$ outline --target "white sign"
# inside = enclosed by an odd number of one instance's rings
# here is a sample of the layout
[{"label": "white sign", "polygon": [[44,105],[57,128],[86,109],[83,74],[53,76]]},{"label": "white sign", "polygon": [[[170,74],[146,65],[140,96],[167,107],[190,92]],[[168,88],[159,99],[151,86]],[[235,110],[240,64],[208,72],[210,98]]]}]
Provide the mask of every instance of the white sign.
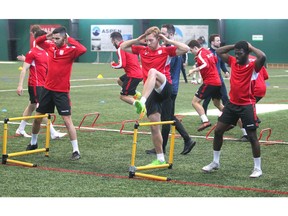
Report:
[{"label": "white sign", "polygon": [[175,40],[188,44],[191,40],[198,40],[201,44],[204,47],[208,47],[208,43],[209,27],[208,25],[174,25],[175,29]]},{"label": "white sign", "polygon": [[133,25],[91,25],[91,51],[115,51],[115,48],[111,42],[110,35],[113,32],[120,32],[122,35],[124,41],[127,40],[133,39]]},{"label": "white sign", "polygon": [[252,35],[252,41],[263,41],[263,35]]}]

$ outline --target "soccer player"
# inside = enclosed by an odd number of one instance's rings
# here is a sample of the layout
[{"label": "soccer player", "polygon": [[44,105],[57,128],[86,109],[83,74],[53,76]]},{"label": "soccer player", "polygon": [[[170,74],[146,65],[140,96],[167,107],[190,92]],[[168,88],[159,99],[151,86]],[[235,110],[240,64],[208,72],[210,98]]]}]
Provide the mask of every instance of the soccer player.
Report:
[{"label": "soccer player", "polygon": [[[26,72],[29,68],[28,86],[29,98],[29,102],[23,113],[23,116],[31,116],[37,105],[39,101],[43,87],[44,87],[45,79],[47,75],[48,65],[48,56],[45,50],[44,50],[36,44],[26,55],[23,59],[19,59],[24,61],[20,75],[19,82],[17,89],[17,93],[20,97],[23,93],[23,85]],[[16,136],[32,137],[25,132],[25,128],[27,123],[26,120],[21,120],[20,124],[16,131]],[[57,132],[54,128],[52,124],[50,124],[50,129],[51,139],[55,139],[60,138],[66,135],[68,133],[63,133]],[[33,33],[35,39],[47,33],[41,29]]]},{"label": "soccer player", "polygon": [[[124,51],[139,54],[142,64],[143,77],[144,85],[141,99],[135,101],[136,111],[140,115],[140,119],[144,117],[147,111],[147,116],[150,122],[161,122],[162,102],[167,99],[171,100],[172,84],[170,73],[170,61],[172,56],[179,56],[189,51],[189,47],[185,44],[169,39],[163,35],[158,27],[154,26],[147,29],[144,34],[135,39],[124,41],[120,46]],[[153,125],[151,128],[152,139],[155,149],[157,157],[158,158],[148,165],[158,165],[166,163],[162,147],[163,141],[160,125]],[[147,46],[137,45],[145,38]],[[173,46],[161,46],[160,43],[161,39],[166,44],[170,44]],[[171,103],[167,103],[171,105]]]},{"label": "soccer player", "polygon": [[[182,124],[175,115],[175,103],[178,92],[181,67],[182,63],[182,57],[184,54],[181,56],[176,56],[171,58],[170,67],[170,71],[172,82],[172,88],[171,99],[166,100],[162,103],[162,107],[161,120],[162,121],[174,120],[176,129],[184,140],[184,148],[181,154],[185,155],[189,153],[196,144],[196,142],[192,140]],[[175,33],[175,29],[174,25],[170,24],[163,24],[161,27],[161,33],[166,37],[171,40],[175,40],[174,37]],[[165,125],[162,125],[163,148],[164,154],[165,152],[169,136],[171,126],[169,124]],[[147,154],[156,154],[155,148],[146,151]],[[172,46],[169,44],[163,44],[163,46]],[[172,99],[172,109],[170,105],[165,103],[171,103]]]},{"label": "soccer player", "polygon": [[201,131],[211,126],[210,122],[201,103],[202,100],[211,97],[215,106],[222,112],[223,106],[220,100],[221,96],[221,91],[220,93],[221,86],[221,82],[216,65],[217,61],[216,57],[214,56],[212,52],[202,47],[201,47],[200,43],[196,40],[191,40],[188,45],[190,48],[191,53],[195,56],[195,61],[197,66],[193,69],[189,70],[189,76],[196,72],[200,72],[203,80],[203,84],[199,87],[192,100],[192,105],[200,117],[202,121],[202,125],[196,130]]},{"label": "soccer player", "polygon": [[[221,42],[220,35],[218,34],[211,34],[209,38],[210,47],[209,49],[217,58],[217,62],[216,64],[218,72],[221,82],[221,90],[220,88],[222,104],[225,106],[225,105],[228,101],[229,100],[227,91],[225,83],[223,79],[221,71],[223,71],[225,78],[229,78],[230,76],[229,72],[224,63],[218,55],[217,57],[216,51],[220,46]],[[206,114],[207,114],[207,112],[208,106],[211,100],[211,97],[207,97],[203,102],[203,104],[202,104]]]},{"label": "soccer player", "polygon": [[[257,103],[265,96],[266,92],[266,85],[265,80],[269,79],[269,75],[264,65],[259,72],[258,75],[258,76],[255,82],[254,93],[255,98]],[[246,130],[243,127],[241,120],[239,120],[238,123],[239,127],[240,127],[243,134],[243,135],[240,139],[241,142],[249,142]],[[254,61],[256,60],[255,56],[249,55],[249,61]],[[257,115],[257,120],[260,125],[260,123],[261,122]]]},{"label": "soccer player", "polygon": [[[230,100],[225,106],[222,114],[218,119],[217,125],[214,131],[213,150],[213,161],[208,165],[201,168],[205,172],[210,172],[220,168],[220,152],[223,142],[223,134],[231,124],[235,126],[239,118],[240,118],[246,131],[251,144],[254,163],[254,168],[250,177],[255,178],[262,176],[260,146],[256,131],[258,126],[255,106],[256,100],[253,92],[256,78],[257,80],[258,73],[264,65],[266,60],[266,56],[264,52],[256,48],[246,41],[240,41],[233,45],[229,45],[218,48],[216,51],[223,61],[227,63],[231,67],[230,90],[229,94]],[[249,55],[250,51],[254,53],[256,57],[256,61],[249,61]],[[228,54],[231,50],[234,50],[235,57]]]},{"label": "soccer player", "polygon": [[[88,50],[83,45],[68,35],[65,27],[61,26],[53,30],[53,32],[46,35],[41,36],[36,39],[36,44],[43,48],[48,54],[48,71],[41,97],[39,102],[39,106],[36,110],[36,115],[42,115],[46,113],[54,113],[55,106],[59,114],[63,119],[69,135],[73,150],[71,159],[74,160],[80,159],[80,153],[78,145],[77,134],[72,120],[71,113],[70,88],[70,80],[72,69],[72,64],[76,58],[84,54]],[[37,140],[40,129],[41,117],[33,120],[32,131],[32,137],[30,143],[27,147],[26,150],[38,149]],[[52,42],[45,42],[48,40],[52,40]]]},{"label": "soccer player", "polygon": [[141,95],[141,93],[137,91],[136,90],[136,89],[139,84],[143,79],[142,69],[141,69],[137,55],[126,52],[121,49],[120,48],[121,43],[123,43],[123,38],[120,32],[113,32],[110,36],[111,42],[115,47],[117,50],[118,62],[111,62],[111,67],[115,69],[120,69],[124,68],[125,74],[119,77],[117,81],[117,82],[122,88],[121,92],[120,93],[120,99],[129,104],[134,105],[135,101],[135,99],[140,99]]}]

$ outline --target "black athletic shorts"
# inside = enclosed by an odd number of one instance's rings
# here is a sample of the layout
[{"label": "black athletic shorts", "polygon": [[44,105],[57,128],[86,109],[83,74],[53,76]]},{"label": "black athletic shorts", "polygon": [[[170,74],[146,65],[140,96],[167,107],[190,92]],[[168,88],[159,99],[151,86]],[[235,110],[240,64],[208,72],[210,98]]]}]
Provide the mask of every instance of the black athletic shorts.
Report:
[{"label": "black athletic shorts", "polygon": [[222,96],[221,91],[221,86],[217,86],[202,84],[198,89],[196,93],[195,92],[195,96],[203,100],[204,99],[208,97],[211,97],[213,99],[221,99]]},{"label": "black athletic shorts", "polygon": [[43,114],[50,113],[54,113],[54,110],[56,106],[59,115],[64,116],[72,115],[71,114],[71,104],[70,97],[69,93],[65,92],[59,92],[51,91],[47,89],[43,88],[40,101],[39,100],[39,105],[36,111]]},{"label": "black athletic shorts", "polygon": [[28,86],[29,100],[32,103],[30,104],[39,103],[42,91],[44,87],[42,86]]},{"label": "black athletic shorts", "polygon": [[236,125],[239,118],[240,118],[243,124],[243,128],[248,129],[255,129],[259,127],[257,120],[256,109],[255,104],[244,105],[242,106],[237,105],[233,104],[229,101],[225,106],[223,110],[222,115],[217,119],[221,122],[227,124],[231,124]]},{"label": "black athletic shorts", "polygon": [[[146,103],[147,115],[148,116],[157,112],[161,114],[162,112],[162,102],[166,100],[166,99],[171,100],[171,104],[170,102],[166,103],[165,108],[166,109],[171,111],[172,107],[171,92],[172,94],[172,86],[167,80],[166,83],[163,89],[160,94],[155,91],[155,89],[154,88],[150,95],[147,99]],[[169,114],[168,115],[169,117]]]},{"label": "black athletic shorts", "polygon": [[133,96],[137,93],[135,92],[137,87],[142,80],[142,79],[127,77],[127,75],[125,74],[118,78],[121,80],[123,84],[122,85],[122,89],[120,93],[122,95],[131,95]]}]

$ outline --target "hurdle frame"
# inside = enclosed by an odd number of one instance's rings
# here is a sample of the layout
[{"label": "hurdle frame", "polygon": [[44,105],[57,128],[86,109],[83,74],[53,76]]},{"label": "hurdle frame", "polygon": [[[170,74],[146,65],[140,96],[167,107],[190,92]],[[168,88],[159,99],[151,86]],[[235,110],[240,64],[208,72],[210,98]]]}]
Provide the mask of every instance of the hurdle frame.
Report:
[{"label": "hurdle frame", "polygon": [[[160,122],[148,122],[140,123],[136,122],[134,126],[133,141],[132,148],[131,163],[129,169],[129,178],[133,178],[135,176],[157,180],[164,181],[169,181],[172,179],[167,177],[149,174],[137,172],[139,170],[147,170],[152,169],[165,168],[172,169],[173,163],[174,150],[175,140],[175,132],[176,130],[175,121],[164,121]],[[135,166],[135,162],[137,145],[138,130],[139,126],[148,126],[159,125],[163,125],[166,124],[171,124],[171,129],[170,144],[169,159],[167,164],[157,165]]]},{"label": "hurdle frame", "polygon": [[[4,119],[3,141],[2,154],[2,164],[12,163],[20,165],[32,167],[36,167],[38,165],[37,164],[11,159],[9,158],[13,157],[31,154],[43,152],[45,152],[45,157],[49,157],[50,134],[50,132],[51,114],[46,114],[45,115],[25,116],[21,117],[7,118]],[[33,150],[24,151],[11,153],[7,154],[8,134],[8,122],[11,121],[24,120],[29,119],[46,118],[46,116],[48,120],[46,126],[46,131],[45,148],[41,148]]]}]

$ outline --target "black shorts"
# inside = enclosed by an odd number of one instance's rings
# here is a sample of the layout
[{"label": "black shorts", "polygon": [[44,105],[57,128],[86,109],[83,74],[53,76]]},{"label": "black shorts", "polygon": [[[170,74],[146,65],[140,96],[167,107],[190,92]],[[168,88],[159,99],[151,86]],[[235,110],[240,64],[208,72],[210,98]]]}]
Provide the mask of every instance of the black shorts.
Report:
[{"label": "black shorts", "polygon": [[236,125],[239,118],[241,119],[243,126],[246,130],[252,129],[256,129],[259,126],[257,121],[256,110],[255,104],[245,105],[241,106],[233,104],[229,101],[225,106],[223,110],[222,114],[218,119],[221,123]]},{"label": "black shorts", "polygon": [[136,92],[135,92],[138,85],[142,80],[142,79],[127,77],[127,75],[125,74],[118,78],[122,81],[123,85],[122,83],[122,89],[120,93],[122,95],[132,95],[132,96],[136,94]]},{"label": "black shorts", "polygon": [[[155,89],[154,88],[150,95],[147,99],[146,103],[147,115],[148,116],[154,113],[162,113],[162,104],[166,99],[168,102],[166,101],[165,104],[165,110],[169,111],[170,110],[171,112],[172,104],[171,96],[172,90],[172,85],[166,81],[166,83],[163,89],[160,94],[155,91]],[[169,116],[169,113],[166,115]],[[171,99],[171,104],[170,102]]]},{"label": "black shorts", "polygon": [[56,106],[59,115],[64,116],[72,115],[71,114],[71,104],[70,97],[69,93],[65,92],[57,92],[48,90],[44,88],[43,88],[40,101],[39,100],[39,105],[36,111],[42,114],[50,113],[54,113],[54,110]]},{"label": "black shorts", "polygon": [[202,84],[198,89],[196,93],[195,92],[195,96],[203,100],[204,99],[208,98],[206,97],[211,97],[213,99],[221,99],[222,96],[221,91],[221,86],[217,86]]},{"label": "black shorts", "polygon": [[29,100],[32,103],[30,104],[39,103],[42,91],[44,87],[42,86],[28,86]]}]

